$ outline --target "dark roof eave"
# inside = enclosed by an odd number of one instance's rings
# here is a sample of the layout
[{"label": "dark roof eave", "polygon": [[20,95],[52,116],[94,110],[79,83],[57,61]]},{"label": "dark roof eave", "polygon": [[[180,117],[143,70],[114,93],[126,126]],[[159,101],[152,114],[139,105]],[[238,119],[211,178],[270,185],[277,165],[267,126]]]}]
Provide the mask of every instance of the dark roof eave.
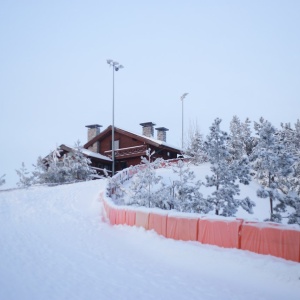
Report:
[{"label": "dark roof eave", "polygon": [[[161,148],[179,153],[181,153],[181,150],[179,149],[174,148],[170,146],[164,145],[166,144],[157,143],[154,141],[146,137],[143,137],[141,136],[116,127],[115,126],[115,131],[122,134],[132,137],[146,144],[154,146],[158,148]],[[110,133],[112,126],[110,125],[103,131],[84,145],[83,147],[87,149],[96,142],[100,139],[104,137],[108,134]]]}]

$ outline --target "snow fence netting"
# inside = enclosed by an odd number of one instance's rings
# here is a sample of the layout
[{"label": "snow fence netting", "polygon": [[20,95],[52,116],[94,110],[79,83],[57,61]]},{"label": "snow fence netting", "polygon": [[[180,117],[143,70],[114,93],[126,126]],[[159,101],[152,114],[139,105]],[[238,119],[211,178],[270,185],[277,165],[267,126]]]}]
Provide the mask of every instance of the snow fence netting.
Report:
[{"label": "snow fence netting", "polygon": [[176,240],[191,241],[197,241],[198,224],[199,218],[184,218],[184,217],[168,215],[167,220],[167,233],[166,237],[171,238]]},{"label": "snow fence netting", "polygon": [[226,248],[239,248],[239,233],[243,220],[239,219],[232,219],[228,220],[220,219],[222,220],[205,218],[200,218],[198,224],[198,241],[204,244],[209,244],[218,246]]},{"label": "snow fence netting", "polygon": [[147,230],[149,229],[149,212],[140,211],[136,211],[136,220],[135,225],[138,227],[142,227]]},{"label": "snow fence netting", "polygon": [[135,226],[136,222],[136,212],[132,210],[128,209],[127,211],[126,209],[126,221],[125,223],[130,226]]},{"label": "snow fence netting", "polygon": [[272,223],[252,222],[244,222],[244,223],[241,229],[241,245],[240,249],[247,250],[260,254],[270,255],[283,258],[294,261],[300,262],[300,230],[289,228],[286,226],[281,225]]},{"label": "snow fence netting", "polygon": [[156,213],[150,213],[149,216],[149,230],[153,229],[154,230],[160,235],[164,236],[165,238],[167,235],[167,214],[161,214],[154,212]]}]

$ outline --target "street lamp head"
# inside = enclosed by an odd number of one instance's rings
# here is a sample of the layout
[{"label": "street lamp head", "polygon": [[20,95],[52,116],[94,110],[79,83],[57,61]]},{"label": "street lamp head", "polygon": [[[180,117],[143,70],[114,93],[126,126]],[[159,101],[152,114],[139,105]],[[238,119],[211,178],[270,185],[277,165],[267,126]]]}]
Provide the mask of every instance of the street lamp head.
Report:
[{"label": "street lamp head", "polygon": [[115,71],[117,71],[122,68],[124,68],[124,66],[115,61],[114,61],[111,59],[107,59],[107,63],[114,68]]},{"label": "street lamp head", "polygon": [[117,70],[121,69],[125,67],[122,65],[115,65],[117,66],[113,66],[115,67],[115,71],[119,71]]},{"label": "street lamp head", "polygon": [[185,93],[181,96],[182,97],[180,98],[182,102],[184,99],[188,94],[189,93]]}]

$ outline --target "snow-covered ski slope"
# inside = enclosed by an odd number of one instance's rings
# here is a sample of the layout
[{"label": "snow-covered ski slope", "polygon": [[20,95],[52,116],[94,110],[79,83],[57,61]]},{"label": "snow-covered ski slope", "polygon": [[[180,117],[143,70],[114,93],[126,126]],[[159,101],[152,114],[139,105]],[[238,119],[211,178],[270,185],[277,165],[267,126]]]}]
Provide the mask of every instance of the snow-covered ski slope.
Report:
[{"label": "snow-covered ski slope", "polygon": [[224,249],[195,242],[185,242],[165,239],[150,231],[146,231],[140,228],[121,226],[111,226],[102,219],[102,206],[99,200],[99,194],[105,186],[105,180],[53,187],[34,187],[24,190],[4,191],[0,193],[0,300],[78,299],[82,300],[131,299],[203,299],[246,299],[281,299],[298,300],[300,293],[300,264],[269,256],[264,256],[233,249]]}]

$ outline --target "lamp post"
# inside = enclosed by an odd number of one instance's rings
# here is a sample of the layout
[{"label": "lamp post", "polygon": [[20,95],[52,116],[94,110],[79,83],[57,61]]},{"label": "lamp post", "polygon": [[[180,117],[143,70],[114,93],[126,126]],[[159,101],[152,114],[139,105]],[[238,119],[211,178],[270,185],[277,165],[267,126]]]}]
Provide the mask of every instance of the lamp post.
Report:
[{"label": "lamp post", "polygon": [[114,176],[115,172],[115,146],[114,129],[114,72],[119,70],[120,69],[124,68],[124,66],[115,61],[111,60],[112,59],[107,59],[107,63],[112,67],[113,67],[113,87],[112,112],[112,176]]},{"label": "lamp post", "polygon": [[182,149],[183,151],[184,143],[184,107],[183,105],[184,101],[183,101],[186,97],[188,94],[189,93],[184,93],[180,98],[180,99],[182,102]]}]

